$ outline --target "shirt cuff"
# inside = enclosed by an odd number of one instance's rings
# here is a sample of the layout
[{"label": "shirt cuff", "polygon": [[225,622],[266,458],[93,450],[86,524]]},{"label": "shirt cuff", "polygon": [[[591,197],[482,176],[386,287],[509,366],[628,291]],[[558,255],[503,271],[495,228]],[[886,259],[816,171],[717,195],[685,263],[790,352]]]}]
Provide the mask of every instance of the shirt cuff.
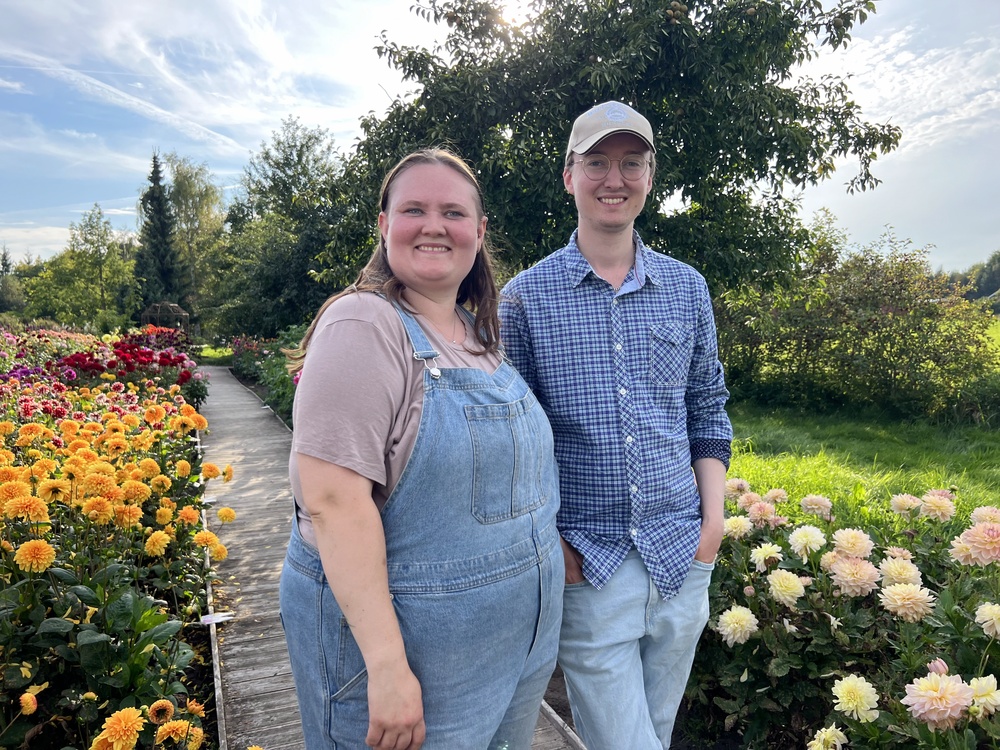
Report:
[{"label": "shirt cuff", "polygon": [[692,442],[690,446],[691,458],[692,465],[697,460],[703,458],[714,458],[720,460],[725,466],[728,472],[731,455],[731,441],[722,439],[699,439]]}]

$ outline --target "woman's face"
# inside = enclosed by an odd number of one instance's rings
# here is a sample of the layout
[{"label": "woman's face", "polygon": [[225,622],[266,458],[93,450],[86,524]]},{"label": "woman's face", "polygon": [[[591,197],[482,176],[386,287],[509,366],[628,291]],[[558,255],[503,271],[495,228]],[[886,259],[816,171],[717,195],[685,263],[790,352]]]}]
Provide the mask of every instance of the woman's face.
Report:
[{"label": "woman's face", "polygon": [[455,294],[472,267],[483,240],[487,219],[479,215],[478,199],[475,187],[455,170],[443,164],[417,164],[400,173],[390,186],[387,207],[378,217],[378,224],[386,246],[389,264],[394,274],[405,286],[425,295]]}]

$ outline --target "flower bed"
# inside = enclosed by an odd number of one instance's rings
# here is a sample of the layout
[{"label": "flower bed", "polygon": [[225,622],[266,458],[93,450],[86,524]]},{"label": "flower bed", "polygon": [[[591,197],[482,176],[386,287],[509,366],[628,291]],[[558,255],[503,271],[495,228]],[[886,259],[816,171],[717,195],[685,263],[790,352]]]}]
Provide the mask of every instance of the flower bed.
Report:
[{"label": "flower bed", "polygon": [[713,619],[698,652],[687,695],[694,703],[688,718],[703,721],[703,737],[738,731],[746,747],[803,747],[818,750],[843,746],[881,748],[1000,748],[999,691],[1000,658],[1000,508],[987,505],[959,514],[953,490],[930,490],[920,498],[898,493],[882,507],[838,508],[827,498],[811,494],[794,503],[781,488],[759,495],[740,479],[728,481],[726,530],[711,593]]},{"label": "flower bed", "polygon": [[[197,656],[185,639],[186,629],[199,628],[212,561],[224,559],[227,551],[216,534],[205,528],[205,482],[218,478],[228,482],[233,472],[201,461],[197,435],[208,423],[183,396],[183,384],[194,380],[193,364],[163,330],[149,328],[110,340],[76,335],[70,338],[41,331],[20,336],[0,335],[1,361],[13,365],[0,380],[0,573],[4,586],[0,601],[0,746],[114,748],[176,744],[193,750],[203,744],[207,695],[189,695],[186,676]],[[219,522],[233,520],[232,510],[219,509]]]}]

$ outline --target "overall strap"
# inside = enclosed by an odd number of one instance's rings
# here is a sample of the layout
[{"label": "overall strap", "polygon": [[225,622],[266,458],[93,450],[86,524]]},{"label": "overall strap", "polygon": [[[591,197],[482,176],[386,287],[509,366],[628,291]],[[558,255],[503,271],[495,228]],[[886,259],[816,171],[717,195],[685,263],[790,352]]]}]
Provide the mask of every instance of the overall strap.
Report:
[{"label": "overall strap", "polygon": [[[424,332],[411,314],[395,301],[389,300],[400,317],[413,348],[413,358],[422,362],[434,378],[440,378],[440,372],[435,361],[440,355],[433,347]],[[430,359],[432,364],[427,364]]]}]

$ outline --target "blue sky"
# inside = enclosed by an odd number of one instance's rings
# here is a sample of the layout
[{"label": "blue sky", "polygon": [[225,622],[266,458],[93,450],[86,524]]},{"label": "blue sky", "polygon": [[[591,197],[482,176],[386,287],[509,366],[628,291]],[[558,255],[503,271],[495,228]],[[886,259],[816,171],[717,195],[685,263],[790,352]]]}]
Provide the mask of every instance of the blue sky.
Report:
[{"label": "blue sky", "polygon": [[[221,185],[234,186],[249,159],[290,114],[306,125],[327,127],[346,151],[359,135],[359,119],[370,112],[382,113],[393,97],[407,89],[373,50],[382,29],[399,43],[431,43],[440,32],[408,11],[414,0],[298,0],[295,4],[265,0],[177,0],[171,3],[134,3],[121,0],[53,1],[0,0],[0,240],[15,256],[47,257],[65,247],[69,227],[97,202],[117,228],[135,229],[135,203],[148,175],[151,153],[173,151],[208,165]],[[855,245],[871,243],[891,224],[896,235],[928,250],[933,267],[964,270],[1000,247],[1000,108],[1000,1],[970,0],[946,5],[937,0],[878,0],[878,13],[856,31],[848,50],[819,56],[804,73],[816,77],[826,72],[849,73],[851,90],[867,119],[893,122],[905,133],[899,150],[875,163],[875,174],[884,181],[875,191],[848,196],[842,186],[854,172],[849,161],[827,182],[801,196],[805,219],[822,206],[830,209]]]}]

